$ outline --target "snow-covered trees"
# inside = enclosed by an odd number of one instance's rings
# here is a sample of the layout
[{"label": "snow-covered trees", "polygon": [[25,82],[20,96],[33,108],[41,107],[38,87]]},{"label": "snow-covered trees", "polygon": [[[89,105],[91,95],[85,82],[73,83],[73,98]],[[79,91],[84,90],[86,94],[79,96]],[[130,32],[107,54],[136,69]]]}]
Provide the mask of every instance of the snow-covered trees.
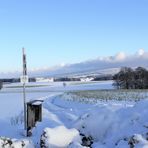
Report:
[{"label": "snow-covered trees", "polygon": [[3,83],[4,82],[0,81],[0,91],[3,87]]},{"label": "snow-covered trees", "polygon": [[145,69],[141,67],[138,67],[135,71],[135,81],[136,79],[135,84],[135,88],[138,88],[143,89],[148,88],[148,71]]},{"label": "snow-covered trees", "polygon": [[114,82],[113,84],[116,88],[121,89],[147,89],[148,87],[148,72],[145,68],[139,67],[134,70],[131,68],[127,67],[123,67],[114,77]]}]

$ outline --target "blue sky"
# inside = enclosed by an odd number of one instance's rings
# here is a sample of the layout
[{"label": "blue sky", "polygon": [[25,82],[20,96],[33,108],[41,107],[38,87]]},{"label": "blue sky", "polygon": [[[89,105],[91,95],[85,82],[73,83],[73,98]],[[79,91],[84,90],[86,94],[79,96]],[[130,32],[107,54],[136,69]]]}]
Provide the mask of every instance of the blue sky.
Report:
[{"label": "blue sky", "polygon": [[48,67],[64,63],[74,63],[103,56],[108,56],[113,55],[121,51],[131,54],[136,52],[138,49],[142,48],[148,51],[148,1],[146,0],[10,0],[0,0],[0,60],[1,58],[0,67],[0,72],[20,70],[22,65],[21,56],[21,51],[22,47],[25,47],[27,54],[28,65],[29,69],[36,68]]}]

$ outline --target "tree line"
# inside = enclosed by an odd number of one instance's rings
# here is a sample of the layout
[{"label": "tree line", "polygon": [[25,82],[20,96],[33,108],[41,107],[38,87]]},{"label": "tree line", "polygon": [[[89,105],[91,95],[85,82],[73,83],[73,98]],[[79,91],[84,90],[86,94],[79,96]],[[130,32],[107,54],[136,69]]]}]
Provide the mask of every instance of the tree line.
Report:
[{"label": "tree line", "polygon": [[139,67],[135,69],[133,69],[129,67],[123,67],[118,73],[114,75],[113,79],[114,81],[113,85],[118,89],[148,89],[148,72],[145,68],[141,67]]}]

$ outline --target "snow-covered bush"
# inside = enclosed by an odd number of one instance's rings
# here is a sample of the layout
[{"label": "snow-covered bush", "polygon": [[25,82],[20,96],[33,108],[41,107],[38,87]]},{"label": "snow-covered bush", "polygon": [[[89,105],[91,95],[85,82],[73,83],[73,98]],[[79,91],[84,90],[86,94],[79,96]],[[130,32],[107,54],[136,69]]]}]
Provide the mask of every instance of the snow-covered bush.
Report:
[{"label": "snow-covered bush", "polygon": [[82,146],[91,147],[91,146],[93,143],[93,138],[91,136],[87,136],[83,134],[80,134],[80,135],[82,139]]},{"label": "snow-covered bush", "polygon": [[121,139],[117,142],[119,143],[116,143],[116,148],[126,148],[124,147],[131,148],[147,148],[148,146],[148,141],[143,135],[139,134],[135,134],[132,136],[127,138]]},{"label": "snow-covered bush", "polygon": [[11,125],[16,125],[23,124],[24,120],[23,113],[22,111],[21,113],[12,117],[11,117],[10,121]]},{"label": "snow-covered bush", "polygon": [[32,142],[26,139],[19,140],[7,138],[5,137],[0,137],[0,148],[35,148]]},{"label": "snow-covered bush", "polygon": [[89,148],[91,147],[82,146],[80,143],[76,142],[72,142],[72,144],[71,142],[67,148]]},{"label": "snow-covered bush", "polygon": [[99,147],[103,145],[107,148],[123,148],[127,147],[132,148],[142,148],[142,146],[145,148],[144,146],[148,146],[148,120],[147,116],[148,112],[148,100],[144,100],[139,102],[133,107],[126,108],[113,111],[105,107],[99,108],[94,108],[85,114],[83,115],[75,122],[74,127],[87,137],[91,137],[92,139],[92,147]]},{"label": "snow-covered bush", "polygon": [[80,134],[79,136],[79,131],[75,129],[67,129],[66,127],[62,126],[57,126],[59,127],[51,128],[46,128],[43,133],[40,140],[40,147],[43,148],[48,148],[65,147],[69,147],[67,146],[71,144],[69,143],[76,142],[80,143],[81,141]]},{"label": "snow-covered bush", "polygon": [[112,111],[112,114],[111,111],[106,108],[97,109],[97,108],[93,110],[86,114],[85,114],[79,118],[75,124],[75,127],[79,130],[81,134],[86,135],[84,136],[89,137],[96,141],[101,140],[103,140],[107,134],[110,130],[111,126],[114,122],[116,120],[114,115]]},{"label": "snow-covered bush", "polygon": [[130,147],[131,148],[137,148],[135,147],[139,148],[137,147],[141,148],[139,147],[144,148],[148,147],[148,142],[143,136],[139,134],[137,134],[133,135],[129,140],[128,143]]},{"label": "snow-covered bush", "polygon": [[0,147],[7,148],[8,148],[12,147],[12,143],[13,143],[11,139],[3,137],[0,137]]}]

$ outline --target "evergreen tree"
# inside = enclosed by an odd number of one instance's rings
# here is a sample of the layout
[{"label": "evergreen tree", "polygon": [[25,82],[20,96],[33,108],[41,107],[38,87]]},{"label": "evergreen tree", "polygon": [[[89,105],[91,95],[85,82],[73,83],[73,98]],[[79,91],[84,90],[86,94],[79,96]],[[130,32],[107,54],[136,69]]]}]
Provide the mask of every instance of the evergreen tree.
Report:
[{"label": "evergreen tree", "polygon": [[145,68],[139,67],[134,70],[128,67],[123,67],[117,74],[113,76],[114,81],[113,85],[118,89],[148,89],[148,72]]}]

